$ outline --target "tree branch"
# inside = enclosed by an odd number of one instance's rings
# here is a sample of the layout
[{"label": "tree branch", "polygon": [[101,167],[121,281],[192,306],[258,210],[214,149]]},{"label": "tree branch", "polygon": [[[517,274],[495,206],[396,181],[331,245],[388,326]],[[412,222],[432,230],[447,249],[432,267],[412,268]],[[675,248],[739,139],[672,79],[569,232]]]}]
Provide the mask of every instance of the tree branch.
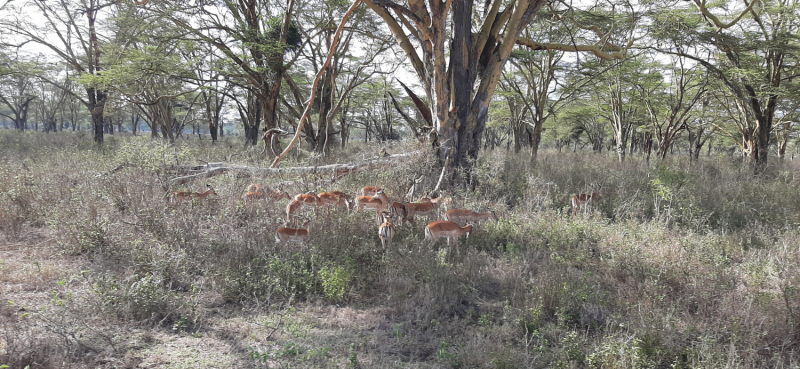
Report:
[{"label": "tree branch", "polygon": [[603,51],[604,46],[596,45],[573,45],[558,43],[540,43],[524,37],[519,37],[517,40],[517,44],[529,47],[533,50],[556,50],[572,52],[581,52],[586,51],[591,52],[598,57],[605,60],[622,59],[626,56],[626,50],[614,51]]}]

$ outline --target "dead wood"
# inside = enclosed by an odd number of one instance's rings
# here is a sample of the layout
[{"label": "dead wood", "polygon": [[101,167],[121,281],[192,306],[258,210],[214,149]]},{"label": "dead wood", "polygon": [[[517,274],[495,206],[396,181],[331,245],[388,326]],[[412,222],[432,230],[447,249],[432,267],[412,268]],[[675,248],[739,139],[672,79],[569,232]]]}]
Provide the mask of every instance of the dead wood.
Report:
[{"label": "dead wood", "polygon": [[252,167],[240,165],[219,163],[209,163],[204,165],[183,167],[171,166],[168,169],[191,174],[174,178],[169,182],[173,185],[189,183],[199,179],[208,178],[229,172],[236,172],[238,176],[248,177],[252,176],[265,177],[283,174],[320,174],[329,175],[337,179],[350,174],[396,165],[398,160],[407,159],[419,153],[414,151],[413,153],[398,154],[382,157],[378,156],[358,162],[343,164],[335,164],[319,166],[280,168],[268,168]]}]

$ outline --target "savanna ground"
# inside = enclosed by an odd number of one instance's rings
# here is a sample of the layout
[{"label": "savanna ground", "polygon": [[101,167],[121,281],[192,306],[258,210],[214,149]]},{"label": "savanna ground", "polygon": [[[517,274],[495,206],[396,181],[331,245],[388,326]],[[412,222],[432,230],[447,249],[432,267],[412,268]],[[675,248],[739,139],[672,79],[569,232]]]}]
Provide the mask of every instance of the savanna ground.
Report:
[{"label": "savanna ground", "polygon": [[[0,364],[13,368],[107,367],[176,368],[236,367],[503,368],[791,368],[800,366],[800,194],[797,162],[772,162],[764,175],[755,179],[747,166],[731,156],[704,157],[696,164],[679,157],[648,164],[635,156],[622,165],[607,155],[542,152],[535,168],[526,159],[501,150],[483,153],[471,189],[452,189],[453,208],[494,209],[501,220],[481,222],[457,253],[442,240],[433,249],[424,246],[421,220],[413,227],[400,227],[392,249],[382,250],[371,214],[318,213],[309,244],[277,247],[273,234],[281,224],[286,201],[247,209],[240,198],[251,181],[293,193],[339,189],[351,193],[365,185],[383,186],[391,198],[400,198],[412,179],[425,175],[424,187],[432,188],[438,175],[423,147],[409,143],[387,147],[390,153],[422,151],[418,157],[384,170],[350,175],[332,184],[327,176],[290,176],[251,178],[231,173],[181,187],[166,186],[178,174],[165,171],[165,165],[226,161],[252,166],[268,165],[255,148],[243,152],[240,141],[190,141],[171,146],[143,137],[110,138],[101,150],[78,135],[5,132],[0,132]],[[375,146],[355,144],[332,160],[297,152],[281,166],[303,166],[358,160],[376,155]],[[570,218],[569,197],[601,184],[605,194],[589,213]],[[203,191],[207,182],[220,194],[201,202],[172,205],[164,193],[180,190]],[[137,165],[108,173],[125,162]]]}]

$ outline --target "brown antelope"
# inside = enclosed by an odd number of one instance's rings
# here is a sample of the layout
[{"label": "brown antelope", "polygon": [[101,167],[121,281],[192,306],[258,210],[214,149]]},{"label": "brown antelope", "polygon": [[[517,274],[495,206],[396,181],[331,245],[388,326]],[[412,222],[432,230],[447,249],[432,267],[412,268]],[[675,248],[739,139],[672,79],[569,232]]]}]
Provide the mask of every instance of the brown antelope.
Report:
[{"label": "brown antelope", "polygon": [[474,212],[470,210],[464,209],[451,209],[446,212],[444,216],[445,220],[451,221],[460,224],[476,224],[479,220],[488,219],[492,219],[496,221],[499,220],[494,211],[489,211],[484,213],[480,213]]},{"label": "brown antelope", "polygon": [[374,209],[379,211],[387,209],[390,199],[384,194],[383,190],[379,190],[375,195],[369,196],[360,196],[356,198],[356,214],[362,209]]},{"label": "brown antelope", "polygon": [[348,194],[341,191],[331,191],[327,192],[336,195],[341,199],[345,199],[348,203],[348,209],[351,209],[354,204],[352,197]]},{"label": "brown antelope", "polygon": [[[361,196],[357,197],[356,202],[356,209],[355,213],[357,213],[362,209],[373,209],[377,212],[388,209],[388,206],[391,201],[385,194],[383,190],[379,190],[374,196]],[[378,221],[380,225],[380,220],[378,217]]]},{"label": "brown antelope", "polygon": [[439,205],[437,199],[433,199],[425,202],[411,203],[405,204],[407,215],[407,219],[411,219],[417,215],[423,215],[429,218],[432,216],[438,218],[438,213]]},{"label": "brown antelope", "polygon": [[315,203],[319,201],[319,198],[315,192],[312,191],[301,194],[298,194],[294,196],[294,200],[303,201],[301,202],[308,203]]},{"label": "brown antelope", "polygon": [[378,235],[381,240],[383,249],[387,247],[386,243],[388,242],[388,246],[391,247],[392,241],[396,233],[396,230],[393,224],[390,222],[391,214],[383,210],[380,214],[384,222],[380,225]]},{"label": "brown antelope", "polygon": [[300,216],[300,211],[302,206],[302,202],[297,200],[293,200],[287,205],[286,210],[286,224],[291,223],[292,219]]},{"label": "brown antelope", "polygon": [[432,246],[440,237],[447,237],[448,247],[450,243],[450,239],[454,239],[455,246],[458,250],[458,238],[465,234],[468,239],[470,233],[473,231],[473,225],[470,224],[464,227],[462,227],[455,223],[450,221],[435,221],[427,224],[425,231],[425,239],[433,241],[429,244]]},{"label": "brown antelope", "polygon": [[592,202],[601,196],[601,195],[598,191],[594,191],[590,194],[579,194],[571,198],[572,212],[572,217],[576,216],[578,210],[582,205],[586,209],[590,207]]},{"label": "brown antelope", "polygon": [[308,192],[304,194],[299,194],[294,197],[294,201],[300,201],[304,207],[309,207],[314,208],[315,215],[318,207],[322,205],[320,199],[315,192]]},{"label": "brown antelope", "polygon": [[419,203],[428,202],[437,202],[440,206],[444,206],[446,208],[452,201],[452,197],[448,196],[446,192],[442,192],[439,197],[437,197],[434,199],[428,196],[424,196],[420,198]]},{"label": "brown antelope", "polygon": [[401,202],[391,202],[389,205],[389,209],[392,216],[397,220],[399,225],[403,225],[403,224],[407,218],[408,213],[405,205]]},{"label": "brown antelope", "polygon": [[380,188],[371,186],[366,186],[362,188],[360,192],[361,196],[373,196],[383,189]]},{"label": "brown antelope", "polygon": [[206,185],[208,189],[202,193],[187,191],[180,191],[174,192],[174,196],[178,203],[182,203],[187,200],[195,199],[199,201],[203,200],[211,194],[216,195],[218,194],[214,190],[210,185]]},{"label": "brown antelope", "polygon": [[345,194],[339,191],[333,191],[329,192],[324,192],[317,195],[320,201],[320,205],[330,207],[330,206],[339,207],[343,207],[348,210],[351,208],[351,204]]},{"label": "brown antelope", "polygon": [[311,220],[307,220],[302,226],[306,228],[289,228],[287,223],[287,227],[281,227],[276,230],[275,237],[276,242],[280,243],[285,246],[289,242],[297,242],[304,243],[310,239],[311,224],[312,222]]}]

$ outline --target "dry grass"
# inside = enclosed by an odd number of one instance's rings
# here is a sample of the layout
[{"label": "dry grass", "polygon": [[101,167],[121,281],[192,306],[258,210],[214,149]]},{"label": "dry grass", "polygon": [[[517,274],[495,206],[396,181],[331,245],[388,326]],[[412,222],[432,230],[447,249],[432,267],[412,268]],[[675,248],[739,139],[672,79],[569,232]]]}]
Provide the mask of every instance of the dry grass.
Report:
[{"label": "dry grass", "polygon": [[[800,196],[795,163],[773,163],[765,175],[753,179],[747,167],[723,157],[691,162],[677,158],[649,165],[634,158],[623,164],[597,155],[543,152],[536,167],[501,150],[484,154],[466,189],[452,190],[453,207],[496,210],[501,221],[484,221],[457,254],[442,241],[432,248],[423,242],[422,223],[400,227],[392,249],[381,249],[372,214],[305,213],[316,220],[309,244],[284,248],[275,245],[273,231],[282,224],[284,202],[245,207],[240,198],[247,184],[255,182],[295,193],[338,189],[354,194],[362,185],[381,185],[392,198],[402,198],[413,179],[424,176],[423,187],[432,188],[439,174],[426,154],[387,170],[351,175],[335,182],[321,175],[251,178],[229,175],[208,179],[219,196],[180,205],[166,201],[173,190],[204,190],[205,182],[170,189],[164,164],[226,160],[232,153],[237,164],[267,166],[256,149],[243,151],[238,141],[180,143],[174,147],[146,138],[111,138],[102,150],[73,135],[0,132],[0,231],[0,364],[12,367],[286,367],[541,368],[796,367],[800,362],[800,231]],[[299,150],[284,165],[314,165],[373,157],[375,148],[354,143],[347,151],[326,159]],[[604,194],[587,215],[570,218],[569,197],[601,186]],[[388,148],[391,153],[426,149],[406,142]],[[104,173],[125,162],[137,165],[111,174]]]}]

